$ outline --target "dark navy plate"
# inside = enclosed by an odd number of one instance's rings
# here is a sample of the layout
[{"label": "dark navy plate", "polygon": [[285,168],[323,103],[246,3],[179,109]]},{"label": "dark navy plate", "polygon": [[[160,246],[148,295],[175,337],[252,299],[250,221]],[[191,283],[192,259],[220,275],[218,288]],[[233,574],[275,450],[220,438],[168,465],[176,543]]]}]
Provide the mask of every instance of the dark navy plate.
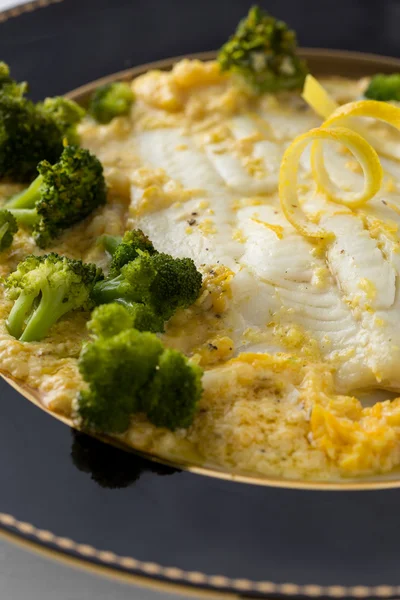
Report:
[{"label": "dark navy plate", "polygon": [[[223,594],[239,597],[306,598],[393,598],[400,596],[399,542],[400,520],[400,489],[321,491],[256,485],[236,480],[208,476],[159,464],[105,444],[73,430],[33,404],[0,379],[0,532],[8,538],[67,562],[123,579],[200,593]],[[10,63],[16,78],[30,80],[33,98],[64,93],[92,80],[157,59],[219,47],[252,2],[242,0],[145,0],[66,0],[54,2],[43,0],[0,14],[0,58]],[[261,3],[296,27],[301,43],[399,55],[399,4],[392,0],[386,2],[337,0],[326,2],[271,1]],[[308,52],[314,72],[361,76],[372,72],[400,69],[397,61],[322,51]]]}]

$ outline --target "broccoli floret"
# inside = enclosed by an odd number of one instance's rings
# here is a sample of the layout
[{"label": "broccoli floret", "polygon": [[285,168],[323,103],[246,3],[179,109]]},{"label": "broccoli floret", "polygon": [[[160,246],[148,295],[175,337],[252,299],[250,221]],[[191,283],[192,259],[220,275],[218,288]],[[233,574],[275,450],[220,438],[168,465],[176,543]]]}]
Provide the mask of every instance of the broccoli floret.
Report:
[{"label": "broccoli floret", "polygon": [[190,426],[193,420],[202,391],[201,379],[203,371],[197,365],[191,364],[183,354],[173,349],[165,349],[158,362],[158,369],[148,385],[142,392],[142,408],[151,422],[157,426],[164,427],[173,430],[177,428],[185,428]]},{"label": "broccoli floret", "polygon": [[202,278],[191,259],[175,259],[168,255],[158,253],[149,239],[141,230],[133,230],[125,233],[124,237],[105,235],[101,237],[99,241],[112,257],[109,276],[103,285],[96,285],[93,291],[93,298],[96,304],[115,302],[119,303],[129,310],[132,318],[132,326],[141,331],[159,332],[164,330],[164,324],[179,307],[189,307],[198,296],[202,282]]},{"label": "broccoli floret", "polygon": [[156,314],[152,308],[145,304],[137,302],[126,302],[122,299],[115,301],[119,304],[125,307],[130,313],[132,320],[132,327],[140,331],[149,331],[155,333],[164,331],[164,318],[158,314]]},{"label": "broccoli floret", "polygon": [[6,210],[0,210],[0,252],[10,247],[13,241],[14,236],[18,229],[18,226],[15,218],[10,211]]},{"label": "broccoli floret", "polygon": [[0,90],[5,86],[10,84],[14,82],[11,76],[10,75],[10,71],[9,67],[5,62],[1,61],[0,62]]},{"label": "broccoli floret", "polygon": [[38,246],[45,248],[66,229],[86,218],[94,210],[106,202],[106,186],[100,161],[86,149],[68,145],[63,151],[58,162],[53,165],[44,160],[36,167],[40,174],[25,191],[15,196],[7,202],[6,208],[12,212],[19,224],[33,226],[33,235]]},{"label": "broccoli floret", "polygon": [[[166,254],[160,253],[153,256],[149,259],[154,270],[154,275],[149,286],[142,291],[143,297],[143,301],[149,304],[157,314],[161,314],[166,320],[171,317],[178,308],[187,308],[198,298],[202,283],[202,275],[196,268],[195,264],[191,258],[174,258]],[[129,263],[127,267],[128,276],[132,277],[131,284],[135,284],[134,274],[134,270],[130,273],[129,266],[135,263]],[[140,274],[139,276],[138,287],[140,282]]]},{"label": "broccoli floret", "polygon": [[38,161],[46,159],[53,163],[58,159],[63,149],[62,138],[58,125],[49,115],[37,110],[36,106],[28,99],[0,92],[0,178],[7,178],[17,182],[25,182],[30,181],[35,177]]},{"label": "broccoli floret", "polygon": [[106,304],[96,307],[92,313],[91,318],[87,326],[89,331],[95,337],[100,338],[108,338],[132,327],[133,320],[129,311],[121,305],[116,303],[112,303],[110,304]]},{"label": "broccoli floret", "polygon": [[[120,330],[130,322],[131,312],[118,305],[111,304],[106,307],[97,308],[93,313],[91,322],[87,325],[95,338],[83,347],[79,361],[79,369],[88,387],[78,395],[76,407],[79,424],[87,428],[109,433],[123,433],[129,426],[132,415],[139,412],[145,413],[154,424],[172,429],[189,426],[193,419],[201,393],[201,368],[191,364],[183,355],[173,350],[166,350],[156,335],[148,332],[141,332],[131,328]],[[126,314],[122,315],[124,309]]]},{"label": "broccoli floret", "polygon": [[37,105],[44,113],[52,117],[58,125],[64,136],[70,145],[78,145],[80,140],[76,127],[85,115],[85,110],[75,102],[66,98],[60,97],[51,97],[45,99],[43,103]]},{"label": "broccoli floret", "polygon": [[108,124],[114,117],[127,115],[134,100],[134,95],[129,84],[122,82],[114,82],[99,87],[96,89],[91,98],[89,106],[89,112],[95,120],[102,124]]},{"label": "broccoli floret", "polygon": [[256,93],[273,92],[297,88],[301,88],[308,70],[305,62],[296,55],[297,45],[296,33],[283,22],[274,18],[257,6],[253,6],[246,17],[239,24],[236,31],[220,50],[218,60],[222,71],[228,71],[242,76]]},{"label": "broccoli floret", "polygon": [[191,258],[174,258],[168,254],[160,254],[151,255],[143,254],[138,258],[121,268],[121,273],[139,295],[138,301],[148,304],[158,314],[162,315],[165,320],[169,319],[178,308],[187,308],[198,298],[202,282],[202,277]]},{"label": "broccoli floret", "polygon": [[53,253],[42,256],[31,255],[19,263],[16,271],[10,274],[5,281],[6,292],[9,298],[15,302],[7,320],[7,327],[11,335],[24,342],[38,341],[44,338],[50,329],[62,316],[71,311],[79,309],[90,310],[93,306],[90,296],[93,286],[102,276],[101,270],[92,264],[86,264],[79,260],[73,260]]},{"label": "broccoli floret", "polygon": [[144,251],[151,255],[156,253],[154,246],[147,236],[139,229],[126,232],[123,237],[118,236],[104,235],[101,237],[100,241],[105,249],[112,257],[110,268],[110,276],[114,277],[120,274],[121,269],[124,265],[138,257],[138,251]]},{"label": "broccoli floret", "polygon": [[168,320],[178,308],[188,308],[198,297],[202,282],[202,276],[197,270],[193,261],[188,258],[176,259],[167,254],[157,253],[151,255],[146,252],[138,250],[139,257],[124,265],[120,270],[120,274],[115,277],[110,277],[96,285],[93,290],[93,298],[96,304],[100,304],[118,301],[128,303],[141,303],[149,307],[154,314],[164,321]]},{"label": "broccoli floret", "polygon": [[90,331],[95,335],[99,337],[110,337],[126,329],[134,328],[140,331],[148,331],[156,333],[163,330],[164,320],[159,317],[147,306],[143,304],[133,302],[129,303],[122,300],[114,303],[100,305],[93,311],[91,320],[88,326]]},{"label": "broccoli floret", "polygon": [[8,95],[17,97],[21,97],[25,95],[28,89],[28,86],[26,82],[22,82],[18,83],[11,77],[10,72],[9,66],[4,62],[0,62],[0,93]]},{"label": "broccoli floret", "polygon": [[155,371],[158,361],[163,349],[162,343],[154,334],[146,332],[140,332],[134,329],[127,329],[112,337],[102,338],[86,345],[82,351],[79,361],[79,367],[82,375],[89,386],[89,390],[83,390],[80,394],[78,400],[78,410],[83,426],[106,432],[123,432],[129,427],[130,415],[140,410],[140,392]]},{"label": "broccoli floret", "polygon": [[373,77],[364,93],[366,98],[382,101],[400,101],[400,73],[387,75],[382,74],[378,74]]},{"label": "broccoli floret", "polygon": [[25,84],[14,83],[6,84],[0,89],[0,178],[6,178],[18,182],[30,182],[37,174],[37,164],[42,160],[48,160],[51,164],[58,160],[63,150],[63,140],[76,143],[78,139],[76,131],[76,125],[83,115],[83,111],[73,101],[56,98],[47,100],[42,104],[35,104],[23,96],[26,88]]}]

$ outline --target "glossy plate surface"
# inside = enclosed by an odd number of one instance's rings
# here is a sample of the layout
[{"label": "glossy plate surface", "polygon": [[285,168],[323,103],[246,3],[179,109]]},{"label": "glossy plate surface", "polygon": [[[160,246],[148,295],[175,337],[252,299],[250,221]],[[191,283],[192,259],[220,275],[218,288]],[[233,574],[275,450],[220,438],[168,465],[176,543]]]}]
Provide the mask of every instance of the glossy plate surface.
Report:
[{"label": "glossy plate surface", "polygon": [[[184,593],[206,591],[253,597],[375,598],[400,596],[398,533],[400,526],[400,489],[355,492],[319,491],[267,487],[209,477],[153,463],[74,432],[30,402],[5,382],[0,380],[0,528],[3,534],[62,559],[128,580],[184,586]],[[216,2],[188,3],[183,0],[139,3],[99,0],[65,0],[40,8],[34,3],[29,7],[33,11],[0,16],[0,56],[13,66],[16,77],[29,77],[35,97],[64,92],[94,79],[159,57],[217,47],[247,8],[248,2]],[[314,72],[361,76],[368,73],[400,69],[398,61],[316,51],[306,52]],[[287,19],[295,3],[268,3],[270,10]],[[359,48],[375,50],[376,37],[370,36],[366,46],[360,37]],[[309,32],[308,43],[321,43],[318,27]],[[221,20],[207,18],[207,10],[220,13]],[[159,28],[163,19],[172,25],[167,31]],[[345,3],[336,2],[333,20]],[[388,51],[389,46],[382,43],[380,49]],[[229,5],[229,19],[223,17]],[[153,37],[149,51],[149,31]]]}]

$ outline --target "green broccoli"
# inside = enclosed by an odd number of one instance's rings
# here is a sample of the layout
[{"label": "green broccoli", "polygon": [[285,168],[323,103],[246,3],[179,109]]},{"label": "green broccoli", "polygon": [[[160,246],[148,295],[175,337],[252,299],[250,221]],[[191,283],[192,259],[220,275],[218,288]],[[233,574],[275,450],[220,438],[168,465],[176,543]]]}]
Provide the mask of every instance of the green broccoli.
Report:
[{"label": "green broccoli", "polygon": [[18,226],[15,218],[10,211],[2,209],[4,210],[0,210],[0,252],[10,247],[13,241],[14,236],[18,229]]},{"label": "green broccoli", "polygon": [[106,250],[112,257],[110,268],[110,276],[114,277],[120,274],[121,269],[124,265],[138,257],[138,251],[144,251],[150,254],[155,254],[156,251],[152,243],[146,235],[139,229],[126,232],[123,237],[118,236],[104,235],[100,238],[100,242]]},{"label": "green broccoli", "polygon": [[52,117],[58,125],[64,136],[70,145],[79,145],[79,136],[76,127],[85,115],[85,110],[75,102],[66,98],[60,97],[52,97],[44,99],[44,102],[37,105],[42,112]]},{"label": "green broccoli", "polygon": [[24,342],[39,341],[47,335],[49,330],[62,316],[71,311],[79,309],[89,310],[93,306],[90,297],[92,287],[102,276],[102,271],[92,264],[86,264],[79,260],[73,260],[53,253],[42,256],[29,256],[19,263],[17,270],[9,275],[5,281],[6,292],[9,298],[15,301],[7,320],[7,327],[11,335]]},{"label": "green broccoli", "polygon": [[76,125],[83,115],[82,109],[71,100],[56,99],[47,99],[44,103],[36,105],[28,99],[23,96],[25,89],[22,84],[4,84],[0,91],[0,179],[6,178],[16,182],[30,182],[37,175],[37,164],[42,160],[48,160],[51,164],[58,160],[63,150],[63,140],[76,143],[78,139]]},{"label": "green broccoli", "polygon": [[26,82],[17,83],[10,75],[10,70],[8,65],[4,62],[0,62],[0,93],[4,93],[13,96],[22,97],[27,91],[28,87]]},{"label": "green broccoli", "polygon": [[388,75],[382,74],[378,74],[373,77],[364,93],[365,98],[381,101],[400,101],[400,73],[395,74]]},{"label": "green broccoli", "polygon": [[63,149],[62,136],[56,122],[48,115],[38,110],[31,101],[23,97],[19,97],[4,93],[0,93],[0,178],[7,178],[17,182],[25,182],[30,181],[35,177],[38,161],[46,159],[53,163],[58,159]]},{"label": "green broccoli", "polygon": [[129,426],[132,415],[136,413],[145,413],[154,424],[172,429],[188,427],[192,421],[201,395],[201,369],[189,362],[187,358],[178,352],[164,348],[157,336],[148,332],[141,332],[128,327],[131,313],[116,303],[94,309],[88,328],[95,335],[93,340],[84,346],[79,359],[80,371],[88,387],[81,391],[77,399],[76,408],[79,422],[83,427],[107,433],[123,433]]},{"label": "green broccoli", "polygon": [[8,85],[13,82],[13,80],[10,75],[10,71],[9,67],[5,62],[1,61],[0,62],[0,90],[6,85]]},{"label": "green broccoli", "polygon": [[97,240],[97,244],[103,248],[110,256],[113,256],[117,248],[122,241],[124,237],[115,235],[103,234]]},{"label": "green broccoli", "polygon": [[52,166],[48,161],[43,161],[36,167],[40,174],[27,189],[13,197],[7,202],[6,207],[15,217],[18,223],[29,226],[33,226],[33,235],[38,246],[45,248],[66,229],[86,218],[94,210],[106,202],[106,186],[100,161],[86,149],[67,145],[64,149],[58,162]]},{"label": "green broccoli", "polygon": [[88,326],[91,332],[98,337],[110,337],[128,328],[134,328],[140,331],[148,331],[156,333],[163,330],[164,322],[162,318],[158,316],[147,306],[143,304],[134,302],[127,302],[121,300],[114,303],[101,305],[96,308],[95,313],[96,318],[93,318]]},{"label": "green broccoli", "polygon": [[121,305],[116,303],[106,304],[96,307],[92,313],[91,319],[87,325],[89,331],[95,338],[110,338],[125,330],[129,329],[133,327],[133,322],[132,317],[129,311]]},{"label": "green broccoli", "polygon": [[89,106],[89,112],[95,120],[102,124],[108,124],[114,117],[127,115],[134,100],[134,95],[129,84],[122,82],[112,82],[99,87],[96,89],[91,98]]},{"label": "green broccoli", "polygon": [[155,371],[163,348],[161,341],[152,333],[138,331],[134,329],[128,329],[110,337],[97,339],[83,348],[79,361],[79,367],[82,375],[90,389],[81,391],[78,400],[78,411],[83,426],[105,432],[123,432],[128,428],[131,414],[140,411],[140,392]]},{"label": "green broccoli", "polygon": [[112,302],[141,303],[149,307],[154,314],[164,321],[168,320],[178,308],[187,308],[196,300],[199,294],[202,282],[202,276],[197,270],[193,261],[188,258],[176,259],[167,254],[157,253],[151,255],[147,252],[137,250],[139,256],[122,267],[119,275],[110,277],[96,285],[93,290],[93,298],[96,304],[100,304]]},{"label": "green broccoli", "polygon": [[242,76],[256,93],[274,92],[302,87],[306,75],[308,71],[306,63],[296,55],[297,47],[296,33],[283,22],[274,18],[257,6],[253,6],[246,17],[239,24],[236,31],[220,50],[218,57],[218,61],[222,71],[228,71]]},{"label": "green broccoli", "polygon": [[121,299],[116,302],[120,304],[129,310],[132,320],[132,327],[140,331],[149,331],[155,333],[164,331],[164,323],[165,319],[154,311],[151,307],[145,304],[137,302],[126,302]]},{"label": "green broccoli", "polygon": [[148,385],[142,392],[142,403],[143,409],[150,421],[157,426],[173,430],[179,427],[185,428],[191,425],[197,409],[197,400],[201,397],[202,387],[201,383],[202,371],[197,365],[191,364],[183,354],[173,349],[166,349],[159,358],[158,367],[154,376],[150,381]]}]

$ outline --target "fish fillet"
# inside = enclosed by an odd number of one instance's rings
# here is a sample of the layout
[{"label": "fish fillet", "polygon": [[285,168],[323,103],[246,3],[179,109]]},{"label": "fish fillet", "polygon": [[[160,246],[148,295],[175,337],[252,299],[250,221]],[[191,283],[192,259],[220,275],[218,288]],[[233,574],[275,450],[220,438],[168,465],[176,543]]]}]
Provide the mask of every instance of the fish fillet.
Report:
[{"label": "fish fillet", "polygon": [[[158,249],[179,256],[189,256],[199,265],[224,264],[235,272],[231,284],[232,297],[223,321],[226,332],[234,340],[236,352],[270,352],[287,351],[291,333],[295,330],[316,347],[321,356],[332,365],[339,390],[346,392],[359,388],[385,387],[400,390],[400,376],[398,369],[400,354],[399,243],[384,227],[378,228],[377,223],[394,223],[391,229],[400,225],[400,214],[377,196],[362,212],[354,214],[319,197],[311,181],[309,153],[304,153],[300,175],[307,186],[302,199],[304,211],[321,212],[321,225],[335,234],[335,239],[321,252],[287,222],[280,209],[277,188],[279,165],[288,140],[318,124],[318,119],[306,112],[297,119],[272,111],[259,111],[258,115],[242,115],[227,122],[230,144],[206,142],[179,129],[159,129],[137,133],[132,140],[134,151],[146,167],[163,169],[167,176],[187,190],[198,190],[197,196],[144,214],[135,211],[143,196],[143,189],[132,186],[132,218],[151,238]],[[360,188],[362,176],[340,149],[331,143],[324,152],[332,179],[352,190]],[[248,157],[231,150],[235,143],[244,141]],[[250,173],[251,160],[261,167],[258,174]],[[299,353],[305,350],[300,341],[298,347],[288,348]]]}]

